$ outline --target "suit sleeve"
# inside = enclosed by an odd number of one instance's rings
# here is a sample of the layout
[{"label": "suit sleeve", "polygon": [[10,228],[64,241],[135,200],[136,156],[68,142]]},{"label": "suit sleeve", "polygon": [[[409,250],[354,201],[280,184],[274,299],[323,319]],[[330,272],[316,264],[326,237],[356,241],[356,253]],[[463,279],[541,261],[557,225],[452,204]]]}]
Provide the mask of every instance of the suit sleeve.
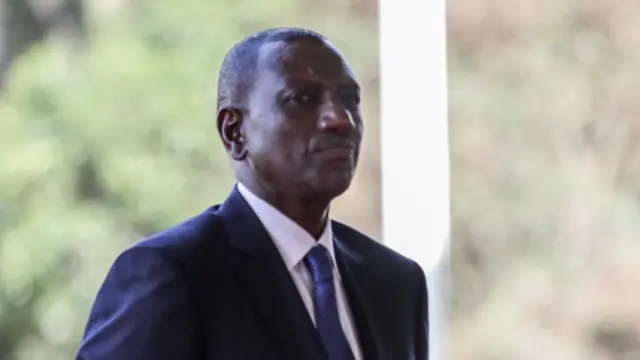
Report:
[{"label": "suit sleeve", "polygon": [[194,319],[189,306],[186,286],[179,265],[164,257],[160,249],[140,247],[134,247],[121,254],[113,264],[94,302],[83,339],[76,360],[138,360],[142,359],[167,360],[190,360],[196,358],[193,341],[194,335]]},{"label": "suit sleeve", "polygon": [[416,330],[416,359],[424,360],[428,360],[429,356],[429,312],[428,310],[429,306],[428,293],[425,273],[421,267],[416,263],[418,282],[418,291],[419,295],[418,311]]}]

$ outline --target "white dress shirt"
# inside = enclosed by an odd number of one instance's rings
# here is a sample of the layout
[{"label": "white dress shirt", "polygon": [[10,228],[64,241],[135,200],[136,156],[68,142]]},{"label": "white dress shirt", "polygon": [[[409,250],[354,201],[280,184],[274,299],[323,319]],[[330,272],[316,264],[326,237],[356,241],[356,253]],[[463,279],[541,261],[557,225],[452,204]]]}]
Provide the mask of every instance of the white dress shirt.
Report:
[{"label": "white dress shirt", "polygon": [[327,224],[321,236],[317,241],[305,230],[272,206],[252,193],[242,184],[238,182],[238,190],[251,207],[265,228],[278,249],[313,322],[315,325],[315,319],[313,303],[313,281],[303,261],[308,252],[316,245],[320,245],[326,247],[332,259],[334,278],[339,316],[343,330],[356,360],[362,360],[361,350],[358,341],[353,319],[342,284],[335,257],[331,222],[327,220]]}]

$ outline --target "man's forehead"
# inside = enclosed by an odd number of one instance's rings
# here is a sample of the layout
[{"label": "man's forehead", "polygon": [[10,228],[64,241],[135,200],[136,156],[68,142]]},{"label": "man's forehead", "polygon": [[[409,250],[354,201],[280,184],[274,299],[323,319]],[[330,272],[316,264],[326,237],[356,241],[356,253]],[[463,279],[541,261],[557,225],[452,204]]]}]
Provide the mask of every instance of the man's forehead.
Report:
[{"label": "man's forehead", "polygon": [[337,80],[347,78],[353,78],[353,73],[346,62],[338,51],[334,46],[327,42],[322,43],[316,40],[298,40],[293,42],[277,41],[264,44],[260,49],[260,53],[258,67],[259,70],[276,71],[281,75],[287,77],[314,77],[323,78],[329,80]]}]

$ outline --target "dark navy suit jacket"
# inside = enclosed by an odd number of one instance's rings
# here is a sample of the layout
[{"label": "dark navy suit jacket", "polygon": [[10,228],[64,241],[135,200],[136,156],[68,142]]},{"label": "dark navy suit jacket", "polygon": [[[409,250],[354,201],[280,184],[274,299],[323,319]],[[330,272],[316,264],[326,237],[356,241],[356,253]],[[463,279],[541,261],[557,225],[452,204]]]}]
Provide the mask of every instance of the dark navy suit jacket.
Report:
[{"label": "dark navy suit jacket", "polygon": [[[102,286],[93,305],[83,340],[77,355],[77,360],[313,360],[326,360],[318,334],[288,271],[275,245],[250,207],[235,188],[226,201],[175,227],[152,236],[123,252],[115,261]],[[427,291],[424,273],[418,265],[348,226],[334,221],[332,225],[336,241],[335,247],[337,261],[365,360],[423,360],[428,358],[428,336]]]}]

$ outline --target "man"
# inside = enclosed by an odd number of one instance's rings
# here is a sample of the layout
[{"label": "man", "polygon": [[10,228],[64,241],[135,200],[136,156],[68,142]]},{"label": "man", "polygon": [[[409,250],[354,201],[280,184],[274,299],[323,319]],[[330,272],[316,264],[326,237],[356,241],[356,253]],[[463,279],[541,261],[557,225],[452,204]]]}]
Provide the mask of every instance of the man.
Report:
[{"label": "man", "polygon": [[95,300],[77,360],[181,359],[185,360],[260,359],[330,360],[427,359],[428,347],[427,293],[424,272],[414,261],[407,259],[348,226],[328,218],[330,202],[348,189],[356,168],[364,127],[359,108],[360,90],[352,72],[336,48],[318,33],[303,29],[283,28],[261,31],[234,46],[225,59],[220,72],[217,126],[238,182],[226,201],[171,229],[155,235],[125,251],[117,258]]}]

